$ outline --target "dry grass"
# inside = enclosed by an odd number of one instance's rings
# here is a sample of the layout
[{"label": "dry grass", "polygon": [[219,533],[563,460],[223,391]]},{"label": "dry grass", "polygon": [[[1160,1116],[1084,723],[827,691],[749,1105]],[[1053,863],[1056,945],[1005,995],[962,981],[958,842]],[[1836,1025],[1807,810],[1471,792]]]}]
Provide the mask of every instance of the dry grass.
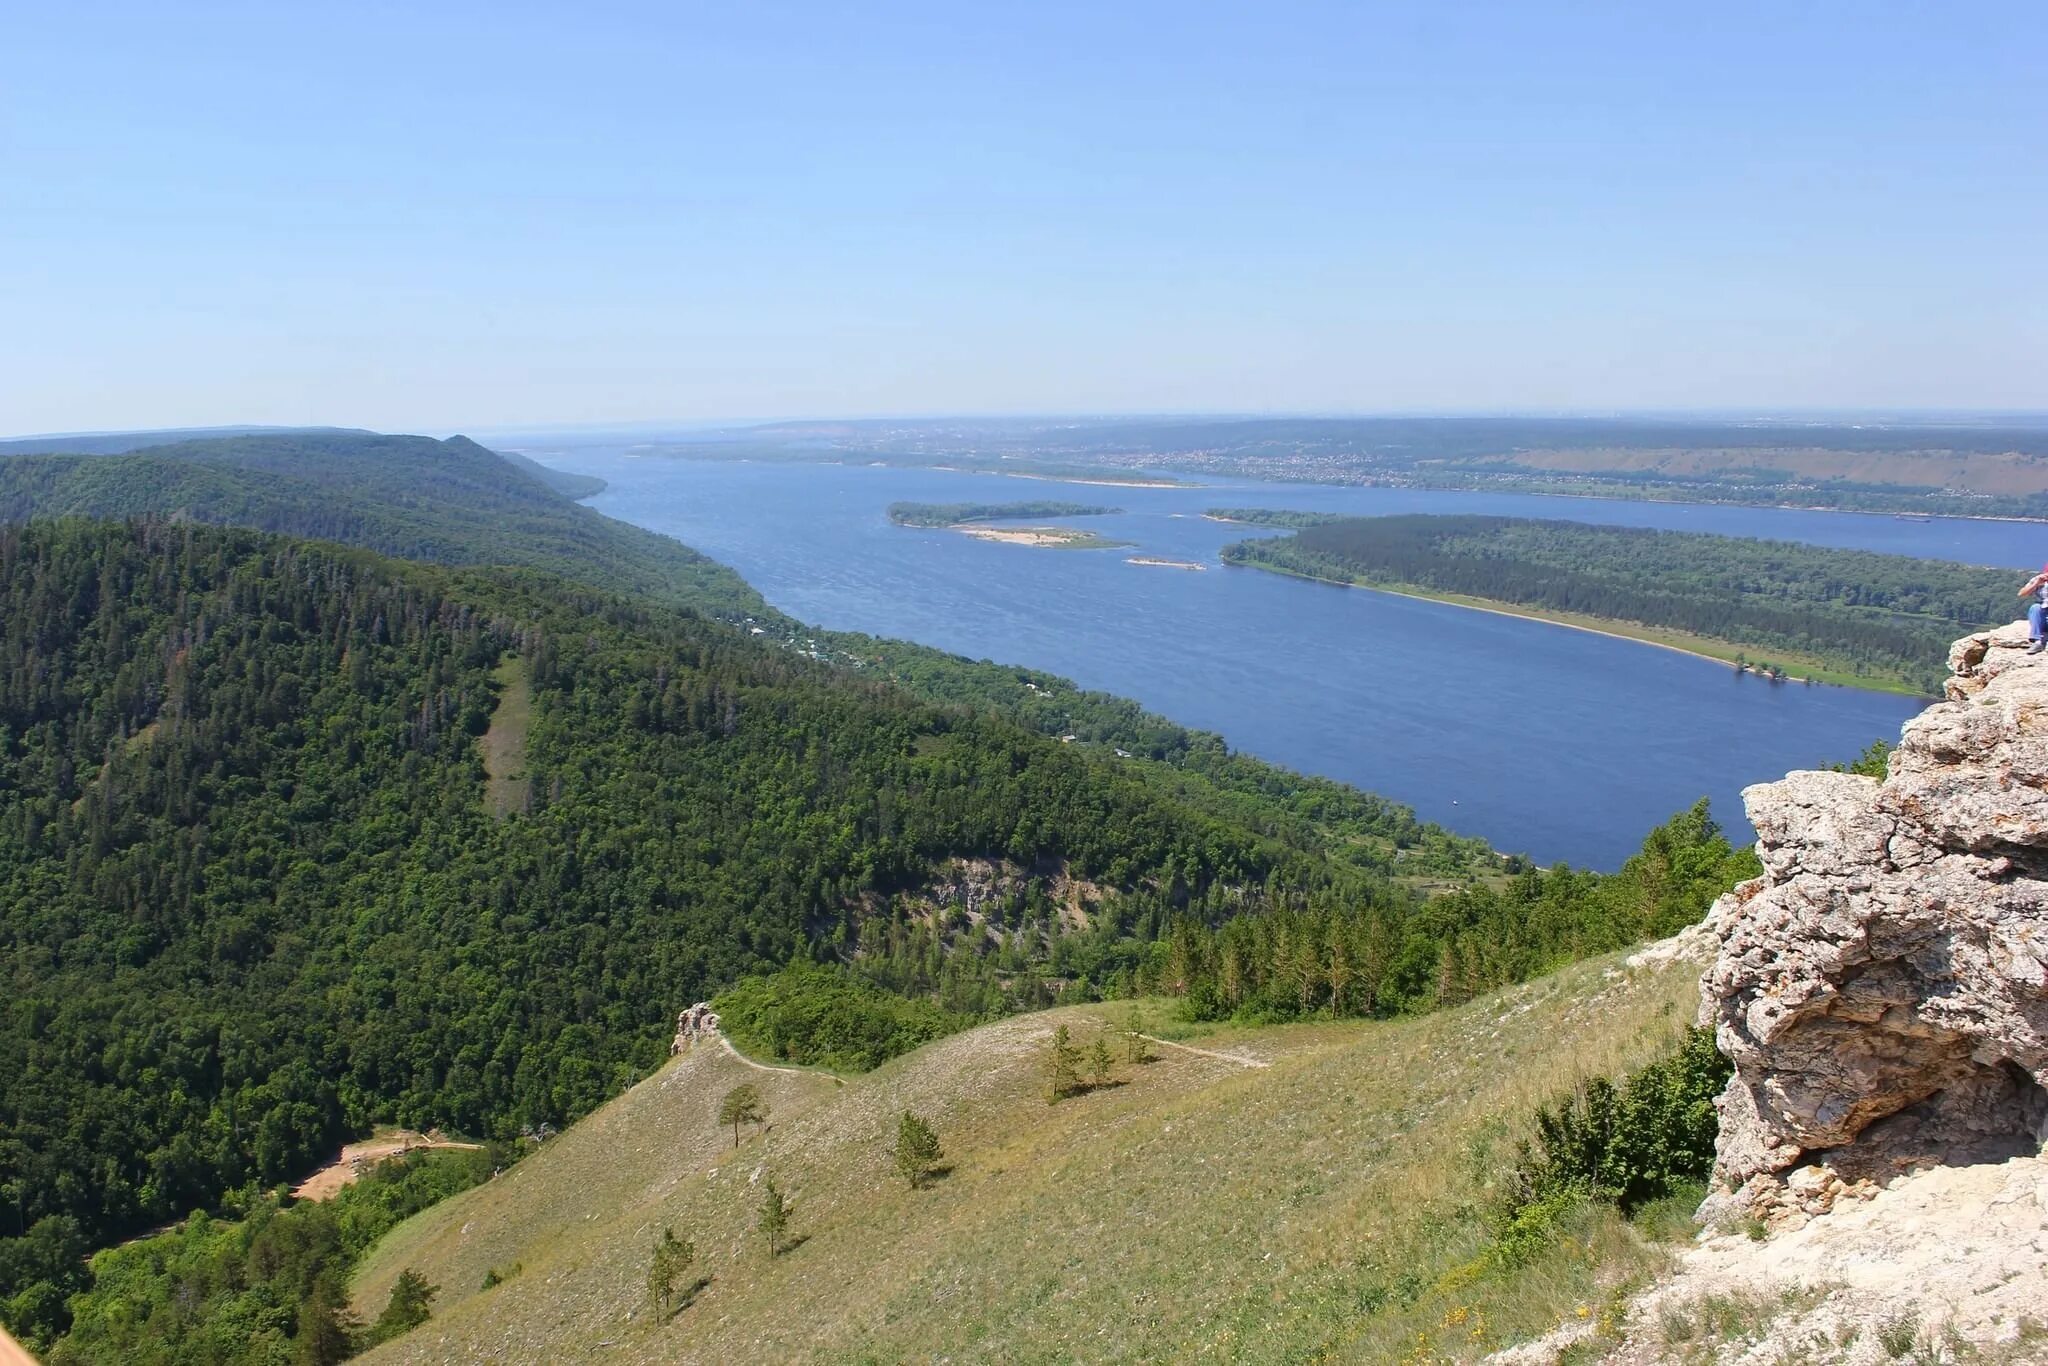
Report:
[{"label": "dry grass", "polygon": [[529,810],[531,781],[526,772],[526,742],[532,714],[532,694],[526,662],[515,655],[506,657],[492,674],[499,687],[499,698],[479,747],[486,772],[486,805],[498,819]]},{"label": "dry grass", "polygon": [[[375,1361],[680,1360],[1218,1361],[1464,1359],[1599,1308],[1619,1280],[1653,1267],[1663,1255],[1607,1212],[1587,1211],[1548,1252],[1513,1273],[1491,1268],[1477,1203],[1531,1109],[1588,1073],[1626,1070],[1664,1049],[1692,1015],[1697,968],[1685,964],[1628,972],[1608,958],[1425,1020],[1213,1031],[1202,1046],[1269,1062],[1259,1069],[1171,1047],[1114,1086],[1048,1107],[1040,1061],[1053,1026],[1066,1022],[1081,1042],[1125,1023],[1127,1006],[1073,1007],[1004,1021],[938,1042],[857,1079],[751,1073],[722,1051],[698,1048],[498,1179],[404,1225],[372,1256],[357,1283],[358,1308],[378,1309],[399,1267],[412,1264],[444,1288],[431,1323],[377,1353]],[[664,1224],[696,1242],[707,1285],[688,1310],[656,1326],[643,1297],[649,1249]],[[893,1171],[885,1148],[906,1106],[936,1125],[952,1171],[930,1189],[911,1193]],[[742,1078],[764,1087],[775,1121],[734,1155],[712,1119],[720,1094]],[[751,1228],[766,1172],[793,1198],[797,1249],[771,1260]],[[479,1294],[486,1270],[518,1263],[522,1274]],[[1170,1032],[1156,1004],[1145,1025]]]}]

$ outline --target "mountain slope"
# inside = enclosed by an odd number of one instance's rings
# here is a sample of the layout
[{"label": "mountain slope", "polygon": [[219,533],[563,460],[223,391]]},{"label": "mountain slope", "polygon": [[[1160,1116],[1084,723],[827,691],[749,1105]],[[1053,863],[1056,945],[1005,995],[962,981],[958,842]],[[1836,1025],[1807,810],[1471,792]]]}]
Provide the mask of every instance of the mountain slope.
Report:
[{"label": "mountain slope", "polygon": [[[1540,1332],[1604,1294],[1605,1279],[1662,1257],[1611,1215],[1597,1215],[1526,1266],[1487,1270],[1481,1186],[1535,1106],[1587,1074],[1632,1068],[1671,1044],[1695,1009],[1697,964],[1667,956],[1634,968],[1608,958],[1431,1017],[1392,1023],[1282,1027],[1212,1035],[1122,1070],[1123,1083],[1048,1107],[1041,1064],[1052,1027],[1066,1023],[1082,1041],[1124,1022],[1124,1007],[1083,1007],[1018,1017],[940,1041],[841,1085],[817,1074],[759,1074],[714,1043],[702,1043],[499,1179],[417,1216],[378,1248],[354,1284],[358,1310],[377,1310],[402,1266],[443,1287],[432,1321],[367,1358],[374,1362],[604,1358],[625,1361],[836,1360],[1392,1360],[1440,1338],[1455,1357]],[[650,1249],[663,1226],[694,1241],[708,1286],[667,1325],[653,1323],[643,1290]],[[935,1124],[952,1171],[928,1190],[907,1190],[885,1153],[904,1107]],[[763,1086],[772,1122],[735,1151],[714,1118],[721,1093],[743,1080]],[[797,1248],[771,1260],[752,1224],[768,1176],[793,1198]]]},{"label": "mountain slope", "polygon": [[589,493],[588,481],[508,460],[466,439],[321,432],[248,435],[178,442],[115,455],[0,455],[0,521],[59,516],[110,518],[160,515],[338,541],[394,555],[451,564],[510,564],[541,569],[599,587],[725,615],[767,612],[764,602],[736,573],[666,537],[610,519],[572,500]]},{"label": "mountain slope", "polygon": [[[14,1235],[44,1219],[73,1220],[95,1241],[184,1213],[251,1179],[267,1185],[301,1173],[341,1135],[384,1119],[506,1136],[583,1113],[658,1063],[673,995],[694,997],[814,952],[861,956],[980,1010],[1033,990],[1057,945],[1088,947],[1065,977],[1129,970],[1176,914],[1218,918],[1287,900],[1376,908],[1398,925],[1412,899],[1316,850],[1180,802],[1099,748],[1062,745],[988,713],[936,707],[707,620],[519,571],[448,571],[308,542],[168,523],[35,523],[0,528],[0,1068],[0,1273]],[[1002,859],[1028,873],[962,952],[951,956],[919,893],[942,863]],[[493,809],[483,739],[519,691],[526,806]],[[1056,914],[1042,888],[1069,874],[1095,888],[1078,925]]]}]

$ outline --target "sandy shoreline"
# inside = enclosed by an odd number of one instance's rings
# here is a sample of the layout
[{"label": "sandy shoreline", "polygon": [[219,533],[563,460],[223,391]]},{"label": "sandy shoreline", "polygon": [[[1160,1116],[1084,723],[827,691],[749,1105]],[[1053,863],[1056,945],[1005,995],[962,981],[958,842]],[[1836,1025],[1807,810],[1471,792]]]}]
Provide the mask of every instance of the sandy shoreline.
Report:
[{"label": "sandy shoreline", "polygon": [[1069,548],[1096,549],[1117,546],[1125,543],[1109,540],[1090,530],[1048,526],[1026,527],[1001,527],[978,523],[958,523],[944,529],[982,540],[1041,548]]},{"label": "sandy shoreline", "polygon": [[[1239,567],[1258,569],[1314,582],[1407,598],[1575,630],[1666,650],[1729,668],[1738,668],[1733,659],[1617,630],[1563,620],[1505,606],[1489,605],[1426,593],[1311,576],[1254,564]],[[1862,690],[1906,696],[1922,696],[1909,690],[1872,686],[1868,683],[1836,682],[1787,673],[1783,681],[1790,683],[1814,683],[1829,686],[1857,687]],[[1745,648],[1730,642],[1729,647],[1741,653]],[[1742,666],[1742,672],[1756,673],[1752,667]]]}]

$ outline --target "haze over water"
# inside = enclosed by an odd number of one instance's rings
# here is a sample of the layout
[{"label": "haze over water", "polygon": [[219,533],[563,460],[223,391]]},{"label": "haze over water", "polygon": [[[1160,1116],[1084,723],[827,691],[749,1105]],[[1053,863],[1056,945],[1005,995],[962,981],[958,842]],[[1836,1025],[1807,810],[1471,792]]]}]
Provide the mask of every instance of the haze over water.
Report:
[{"label": "haze over water", "polygon": [[[973,657],[1044,669],[1136,700],[1175,721],[1222,734],[1236,749],[1384,794],[1451,828],[1546,861],[1613,869],[1653,825],[1705,795],[1734,837],[1749,838],[1738,795],[1742,786],[1855,755],[1924,705],[1914,699],[1847,688],[1771,684],[1674,651],[1524,620],[1219,565],[1218,548],[1257,531],[1201,519],[1204,507],[1250,505],[1364,513],[1480,511],[1750,535],[1993,564],[2038,563],[2044,537],[2036,525],[1945,519],[1921,523],[1858,514],[1243,482],[1171,489],[1106,487],[919,469],[633,458],[626,447],[559,449],[538,440],[517,443],[540,459],[611,480],[593,507],[675,537],[736,568],[778,608],[815,625],[906,638]],[[887,523],[891,501],[1007,502],[1062,499],[1126,509],[1079,523],[1134,547],[1099,551],[1031,549]],[[1128,564],[1135,554],[1205,562],[1205,573]]]}]

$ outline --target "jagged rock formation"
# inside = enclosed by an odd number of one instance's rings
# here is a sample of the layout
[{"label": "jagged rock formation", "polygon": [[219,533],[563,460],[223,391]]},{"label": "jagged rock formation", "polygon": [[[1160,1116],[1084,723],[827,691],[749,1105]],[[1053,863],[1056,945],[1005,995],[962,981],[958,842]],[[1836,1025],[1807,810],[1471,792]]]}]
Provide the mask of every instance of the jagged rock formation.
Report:
[{"label": "jagged rock formation", "polygon": [[1717,901],[1708,920],[1720,949],[1702,984],[1702,1017],[1737,1070],[1722,1098],[1716,1194],[1706,1215],[1742,1211],[1793,1224],[1827,1209],[1837,1197],[1920,1167],[1996,1160],[2040,1150],[2048,1115],[2048,655],[2026,656],[2023,626],[1968,636],[1952,648],[1947,698],[1906,724],[1885,781],[1841,773],[1800,772],[1743,793],[1766,872]]},{"label": "jagged rock formation", "polygon": [[676,1033],[671,1048],[672,1056],[683,1052],[692,1044],[701,1039],[716,1039],[720,1032],[720,1018],[712,1009],[709,1003],[701,1002],[691,1005],[678,1014]]}]

